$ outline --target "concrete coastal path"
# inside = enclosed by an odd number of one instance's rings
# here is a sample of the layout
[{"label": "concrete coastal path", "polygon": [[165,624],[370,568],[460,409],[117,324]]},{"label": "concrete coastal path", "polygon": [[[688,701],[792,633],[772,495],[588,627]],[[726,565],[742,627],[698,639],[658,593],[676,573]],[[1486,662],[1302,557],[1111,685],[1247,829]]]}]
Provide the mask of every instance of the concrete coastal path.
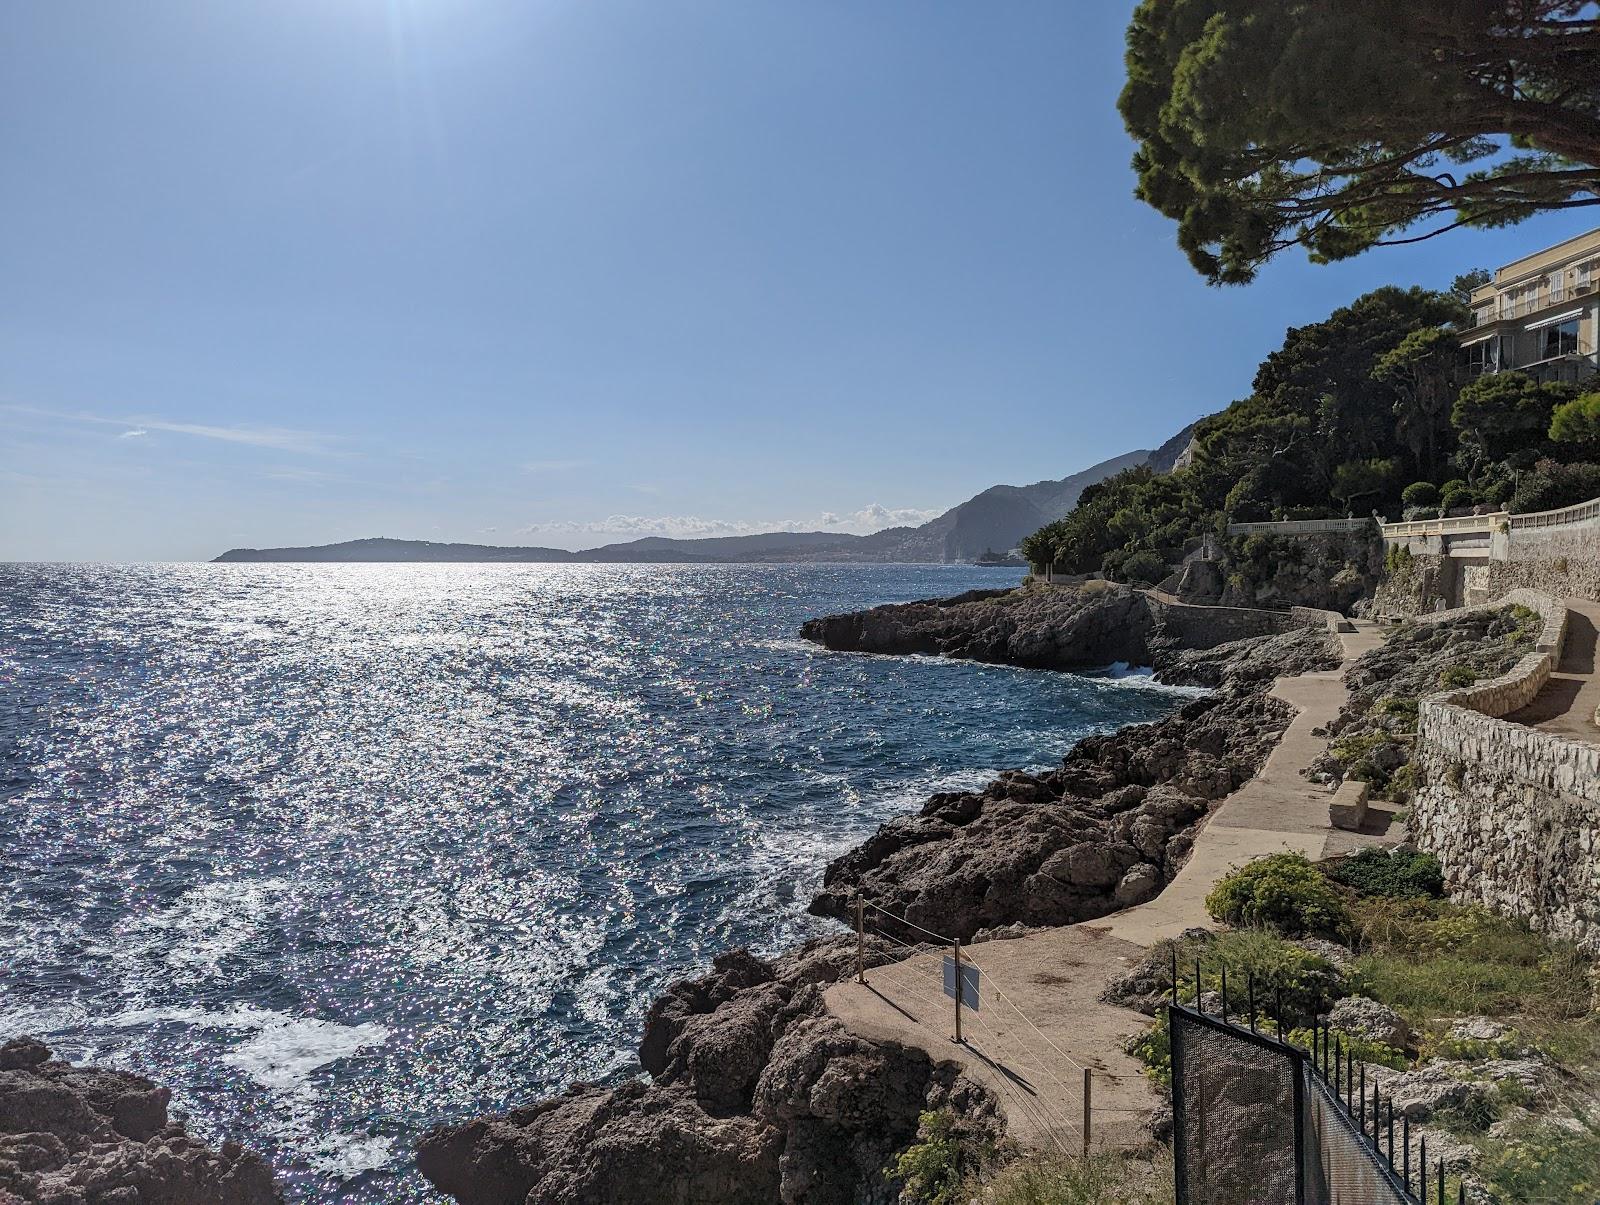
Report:
[{"label": "concrete coastal path", "polygon": [[1600,669],[1596,663],[1597,632],[1600,628],[1600,603],[1569,597],[1564,602],[1568,612],[1567,633],[1561,661],[1547,684],[1528,706],[1505,717],[1509,721],[1548,731],[1564,738],[1593,744],[1600,743],[1600,725],[1595,721],[1600,704]]},{"label": "concrete coastal path", "polygon": [[[1010,1136],[1030,1149],[1082,1149],[1084,1120],[1083,1071],[1092,1071],[1091,1145],[1097,1148],[1136,1143],[1143,1118],[1159,1099],[1123,1043],[1148,1026],[1148,1017],[1098,1000],[1107,980],[1138,963],[1150,945],[1195,926],[1213,927],[1203,899],[1222,876],[1254,857],[1290,849],[1318,859],[1389,841],[1381,831],[1347,833],[1328,826],[1329,792],[1300,775],[1325,749],[1327,741],[1312,732],[1334,719],[1347,696],[1342,674],[1357,657],[1383,642],[1377,625],[1358,621],[1353,632],[1339,634],[1345,658],[1338,669],[1278,679],[1271,692],[1298,712],[1259,774],[1215,807],[1200,831],[1187,864],[1155,900],[1107,917],[962,949],[982,973],[979,1010],[964,1010],[964,1045],[952,1043],[953,1002],[942,995],[942,950],[869,971],[866,986],[850,981],[834,985],[825,995],[830,1011],[861,1037],[892,1040],[961,1064],[967,1076],[987,1086],[1006,1109]],[[1376,825],[1386,825],[1389,814],[1373,809]]]}]

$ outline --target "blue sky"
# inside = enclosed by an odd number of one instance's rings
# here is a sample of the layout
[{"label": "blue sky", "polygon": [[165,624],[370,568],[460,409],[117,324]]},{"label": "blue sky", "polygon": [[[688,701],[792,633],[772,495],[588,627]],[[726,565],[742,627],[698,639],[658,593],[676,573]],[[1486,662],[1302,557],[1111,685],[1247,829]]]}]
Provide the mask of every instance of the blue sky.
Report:
[{"label": "blue sky", "polygon": [[200,559],[231,546],[318,543],[370,535],[583,547],[644,534],[720,534],[785,527],[862,531],[929,516],[992,484],[1053,478],[1166,436],[1247,391],[1256,363],[1285,333],[1383,282],[1444,286],[1458,270],[1501,262],[1595,224],[1582,212],[1492,233],[1464,233],[1322,269],[1288,258],[1247,289],[1209,290],[1175,249],[1173,225],[1131,198],[1130,145],[1114,108],[1128,3],[799,0],[281,0],[257,4],[141,0],[141,4],[33,3],[6,8],[0,63],[0,559]]}]

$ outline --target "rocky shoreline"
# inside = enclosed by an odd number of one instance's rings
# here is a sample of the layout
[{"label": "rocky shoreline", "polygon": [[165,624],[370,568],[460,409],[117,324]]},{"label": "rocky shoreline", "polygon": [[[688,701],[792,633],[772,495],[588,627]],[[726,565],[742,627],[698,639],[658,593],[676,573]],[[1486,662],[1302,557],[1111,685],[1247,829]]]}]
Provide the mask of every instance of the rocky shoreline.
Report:
[{"label": "rocky shoreline", "polygon": [[[1320,626],[1191,648],[1143,594],[1112,589],[983,592],[811,621],[802,635],[831,649],[961,656],[1011,664],[1081,669],[1123,659],[1156,664],[1162,682],[1211,688],[1166,719],[1083,740],[1049,773],[1005,772],[983,791],[935,794],[916,815],[892,821],[829,867],[811,912],[844,920],[857,894],[944,934],[970,939],[1007,926],[1059,925],[1096,917],[1154,896],[1182,864],[1208,808],[1255,773],[1291,718],[1290,708],[1265,693],[1274,677],[1338,664],[1337,642]],[[418,1164],[426,1178],[464,1205],[525,1201],[539,1205],[767,1205],[840,1205],[897,1200],[898,1188],[882,1171],[895,1153],[914,1141],[922,1112],[947,1107],[980,1137],[1001,1141],[1004,1116],[986,1090],[919,1050],[850,1034],[824,1007],[823,989],[855,971],[855,937],[818,939],[773,961],[736,949],[717,958],[709,974],[671,986],[649,1009],[639,1055],[650,1079],[609,1087],[583,1085],[523,1109],[432,1130],[419,1143]],[[893,960],[893,943],[871,937],[865,950],[869,966]]]}]

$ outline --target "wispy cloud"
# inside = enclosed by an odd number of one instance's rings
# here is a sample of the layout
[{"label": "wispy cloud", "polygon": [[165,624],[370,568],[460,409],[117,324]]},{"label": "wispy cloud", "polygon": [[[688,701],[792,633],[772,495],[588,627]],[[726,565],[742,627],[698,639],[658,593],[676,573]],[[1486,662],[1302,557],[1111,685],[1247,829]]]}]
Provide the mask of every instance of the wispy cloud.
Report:
[{"label": "wispy cloud", "polygon": [[814,518],[764,520],[733,520],[690,515],[637,515],[615,514],[600,519],[535,522],[518,529],[517,535],[642,537],[651,536],[686,539],[759,534],[771,532],[832,530],[842,534],[867,534],[892,526],[917,525],[939,515],[941,510],[909,507],[886,507],[876,503],[852,512],[825,512]]},{"label": "wispy cloud", "polygon": [[65,422],[124,428],[116,438],[148,437],[153,431],[301,454],[325,455],[334,452],[334,440],[322,434],[302,430],[269,426],[224,426],[170,421],[142,416],[120,418],[86,412],[64,412],[26,406],[8,404],[0,407],[6,411]]},{"label": "wispy cloud", "polygon": [[546,459],[526,462],[520,467],[526,472],[535,474],[563,472],[590,467],[594,461],[583,459]]}]

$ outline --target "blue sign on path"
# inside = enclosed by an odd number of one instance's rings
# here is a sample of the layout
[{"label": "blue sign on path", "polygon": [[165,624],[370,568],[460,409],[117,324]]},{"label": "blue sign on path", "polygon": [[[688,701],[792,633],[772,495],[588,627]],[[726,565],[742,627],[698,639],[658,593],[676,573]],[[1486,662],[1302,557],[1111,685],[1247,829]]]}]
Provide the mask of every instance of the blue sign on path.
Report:
[{"label": "blue sign on path", "polygon": [[[960,967],[961,987],[960,1001],[963,1006],[975,1010],[979,1009],[979,992],[980,972],[978,967],[969,963],[963,962]],[[945,996],[956,999],[956,963],[954,957],[946,955],[943,959],[943,988]]]}]

